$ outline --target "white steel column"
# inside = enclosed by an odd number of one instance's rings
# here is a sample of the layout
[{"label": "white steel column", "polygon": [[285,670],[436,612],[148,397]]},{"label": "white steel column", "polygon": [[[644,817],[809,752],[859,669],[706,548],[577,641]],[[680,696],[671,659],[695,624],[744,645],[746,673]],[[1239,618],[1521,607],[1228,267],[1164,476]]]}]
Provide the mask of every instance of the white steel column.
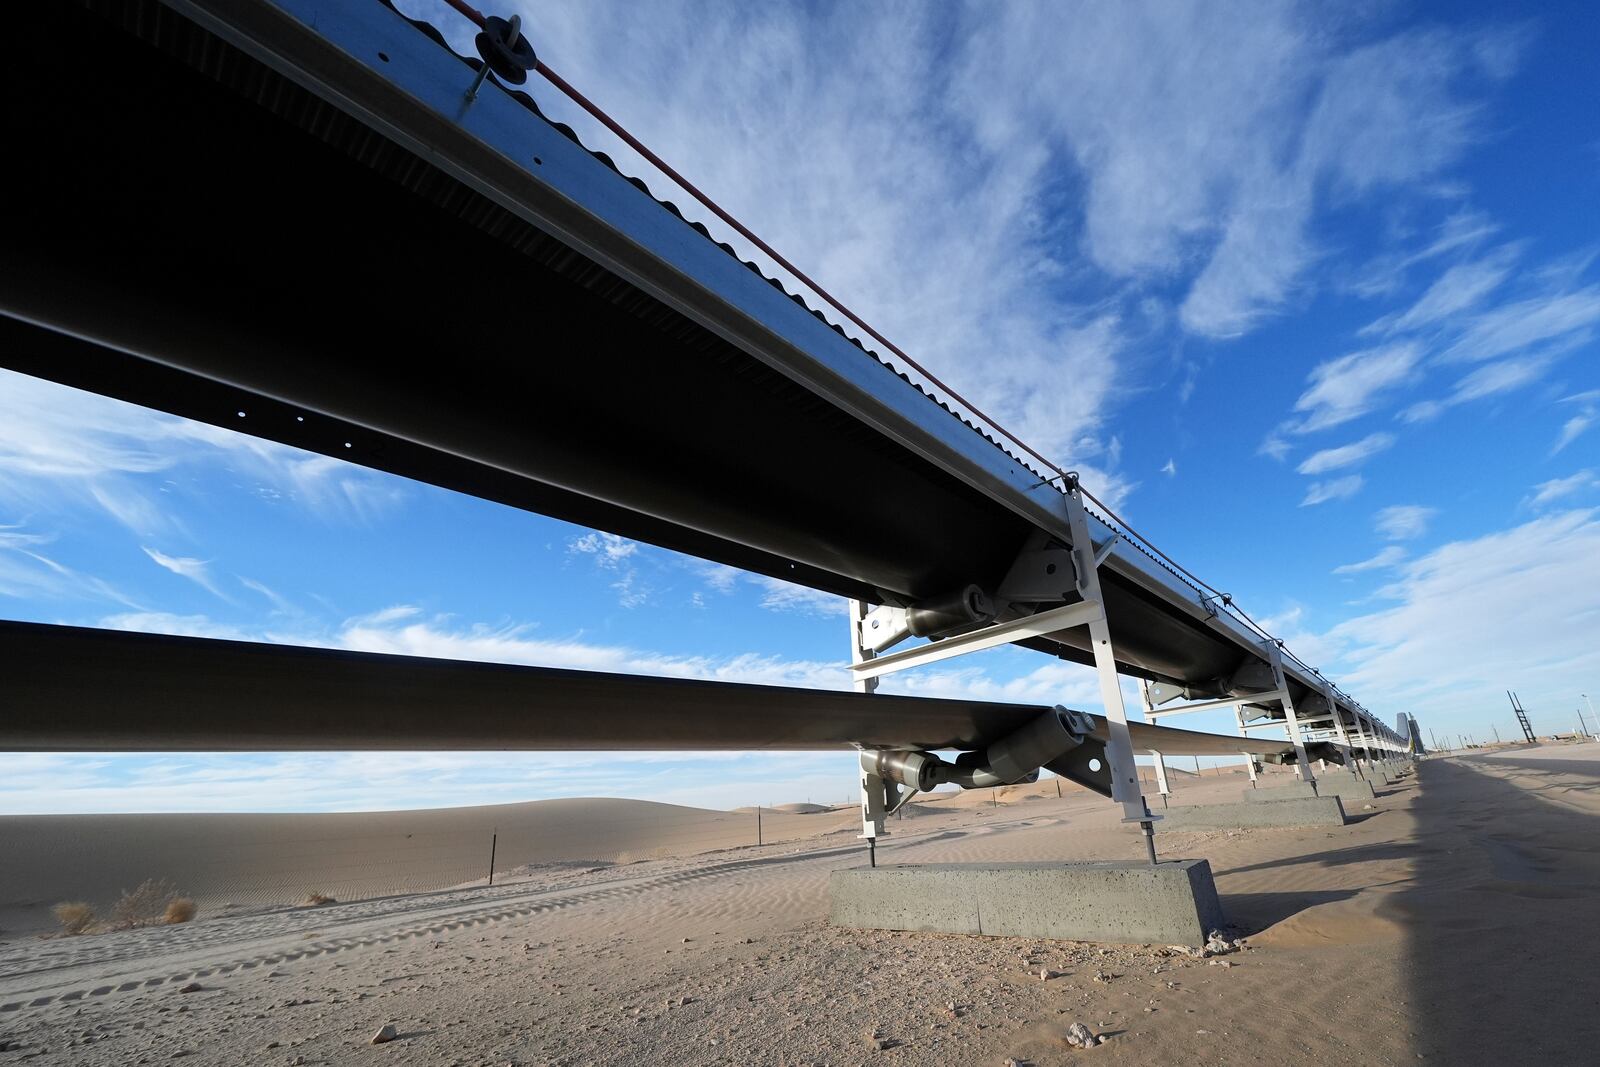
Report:
[{"label": "white steel column", "polygon": [[[858,757],[856,763],[860,787],[860,805],[862,820],[861,838],[868,841],[870,861],[874,867],[876,839],[881,834],[888,834],[885,828],[884,783],[879,776],[866,770]],[[862,642],[861,624],[867,613],[869,607],[861,601],[849,600],[849,620],[852,663],[859,663],[872,659],[875,653]],[[879,685],[879,678],[871,677],[854,679],[853,686],[857,691],[869,694],[876,691]]]},{"label": "white steel column", "polygon": [[[1108,626],[1102,611],[1088,626],[1101,695],[1108,726],[1108,736],[1105,747],[1109,766],[1113,801],[1122,807],[1124,821],[1149,822],[1151,817],[1139,788],[1127,717]],[[1078,590],[1085,600],[1103,605],[1094,547],[1077,483],[1074,479],[1069,485],[1067,504]]]},{"label": "white steel column", "polygon": [[1346,768],[1353,776],[1359,777],[1357,764],[1348,732],[1342,720],[1342,716],[1339,710],[1336,695],[1330,682],[1324,681],[1323,686],[1324,697],[1328,702],[1339,739],[1351,762]]},{"label": "white steel column", "polygon": [[1264,643],[1274,675],[1275,685],[1281,693],[1281,703],[1285,712],[1287,734],[1296,752],[1296,777],[1314,784],[1315,776],[1309,762],[1292,699],[1287,688],[1287,681],[1282,666],[1282,654],[1277,642],[1270,639]]},{"label": "white steel column", "polygon": [[1367,770],[1369,774],[1376,769],[1373,750],[1371,724],[1363,714],[1357,712],[1357,729],[1361,742],[1361,746],[1366,755]]},{"label": "white steel column", "polygon": [[1162,799],[1163,807],[1167,807],[1168,797],[1170,792],[1163,754],[1159,751],[1151,750],[1150,754],[1152,757],[1157,781],[1158,789]]},{"label": "white steel column", "polygon": [[[1167,806],[1168,797],[1170,792],[1163,754],[1155,750],[1149,750],[1153,760],[1158,788],[1162,798],[1163,807]],[[1147,681],[1141,681],[1141,696],[1147,722],[1153,721],[1150,714],[1153,706]]]},{"label": "white steel column", "polygon": [[[1257,758],[1255,754],[1246,751],[1247,765],[1247,772],[1253,788],[1258,788]],[[1242,705],[1235,705],[1234,712],[1239,732],[1242,737],[1248,737],[1242,713]]]}]

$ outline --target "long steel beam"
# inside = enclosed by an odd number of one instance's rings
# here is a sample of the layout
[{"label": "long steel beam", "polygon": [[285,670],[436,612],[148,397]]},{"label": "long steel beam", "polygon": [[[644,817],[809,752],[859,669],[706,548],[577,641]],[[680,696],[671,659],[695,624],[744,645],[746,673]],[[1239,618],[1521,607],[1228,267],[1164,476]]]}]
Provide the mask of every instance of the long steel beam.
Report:
[{"label": "long steel beam", "polygon": [[[628,750],[829,750],[854,746],[973,750],[1006,736],[1048,709],[1041,706],[639,676],[23,623],[0,622],[0,677],[5,678],[6,704],[0,719],[0,751]],[[1244,750],[1280,760],[1293,750],[1286,743],[1238,739],[1132,723],[1135,747],[1182,754],[1235,755]],[[1094,716],[1096,738],[1108,737],[1104,717]]]}]

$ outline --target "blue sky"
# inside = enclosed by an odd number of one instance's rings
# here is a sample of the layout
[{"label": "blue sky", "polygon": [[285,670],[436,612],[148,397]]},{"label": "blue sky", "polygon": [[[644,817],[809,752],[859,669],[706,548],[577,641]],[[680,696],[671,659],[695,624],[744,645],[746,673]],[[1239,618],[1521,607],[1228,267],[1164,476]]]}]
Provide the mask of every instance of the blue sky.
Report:
[{"label": "blue sky", "polygon": [[[1440,737],[1512,727],[1503,689],[1517,688],[1541,732],[1573,727],[1580,693],[1600,690],[1600,83],[1591,63],[1600,33],[1592,6],[1413,5],[1164,4],[801,5],[539,3],[521,12],[540,55],[823,284],[1001,421],[1076,469],[1158,544],[1236,599],[1388,721],[1408,709]],[[0,614],[10,618],[678,675],[842,687],[846,640],[841,604],[801,589],[10,374],[0,375]],[[245,755],[241,756],[0,756],[0,811],[305,810],[497,802],[557,795],[636,795],[723,806],[851,795],[849,756]],[[1087,670],[1004,649],[897,682],[902,690],[1099,705]],[[537,84],[540,102],[679,204],[663,180]],[[409,3],[467,48],[469,26],[445,8]]]}]

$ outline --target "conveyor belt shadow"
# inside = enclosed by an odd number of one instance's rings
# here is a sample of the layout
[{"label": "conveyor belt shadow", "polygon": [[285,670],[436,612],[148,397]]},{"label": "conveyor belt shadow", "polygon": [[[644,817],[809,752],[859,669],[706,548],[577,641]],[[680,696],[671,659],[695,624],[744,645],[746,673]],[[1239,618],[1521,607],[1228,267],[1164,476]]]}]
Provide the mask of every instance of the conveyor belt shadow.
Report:
[{"label": "conveyor belt shadow", "polygon": [[1353,846],[1302,856],[1292,856],[1243,866],[1218,869],[1218,875],[1229,875],[1264,870],[1286,868],[1306,865],[1318,867],[1337,867],[1360,863],[1396,859],[1413,859],[1417,854],[1417,849],[1409,843],[1397,842],[1381,842]]},{"label": "conveyor belt shadow", "polygon": [[1539,799],[1535,794],[1457,761],[1422,763],[1418,796],[1412,808],[1420,841],[1413,880],[1395,899],[1396,916],[1406,929],[1406,1007],[1418,1054],[1434,1062],[1479,1063],[1593,1062],[1600,1043],[1600,1000],[1593,976],[1600,952],[1600,853],[1589,850],[1600,837],[1600,818]]}]

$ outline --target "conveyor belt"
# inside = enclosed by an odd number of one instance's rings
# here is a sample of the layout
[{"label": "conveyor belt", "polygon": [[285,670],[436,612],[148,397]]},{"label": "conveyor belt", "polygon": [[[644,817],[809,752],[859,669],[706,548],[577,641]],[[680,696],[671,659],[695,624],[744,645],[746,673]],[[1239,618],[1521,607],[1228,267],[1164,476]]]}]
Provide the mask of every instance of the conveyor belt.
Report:
[{"label": "conveyor belt", "polygon": [[[905,606],[973,583],[992,590],[1035,530],[1069,541],[1063,493],[1002,446],[968,413],[954,413],[836,328],[538,112],[532,100],[491,86],[466,105],[473,70],[433,33],[375,0],[97,0],[17,6],[6,18],[19,47],[0,71],[9,107],[5,242],[0,247],[0,366],[858,599]],[[1242,680],[1262,665],[1261,635],[1133,541],[1112,545],[1100,577],[1120,670],[1207,697],[1252,692]],[[1090,660],[1083,628],[1033,638],[1026,646],[1081,663]],[[1289,691],[1309,704],[1322,683],[1290,657]],[[81,62],[63,79],[53,41],[72,41]],[[1114,531],[1096,521],[1090,535],[1100,544]]]}]

